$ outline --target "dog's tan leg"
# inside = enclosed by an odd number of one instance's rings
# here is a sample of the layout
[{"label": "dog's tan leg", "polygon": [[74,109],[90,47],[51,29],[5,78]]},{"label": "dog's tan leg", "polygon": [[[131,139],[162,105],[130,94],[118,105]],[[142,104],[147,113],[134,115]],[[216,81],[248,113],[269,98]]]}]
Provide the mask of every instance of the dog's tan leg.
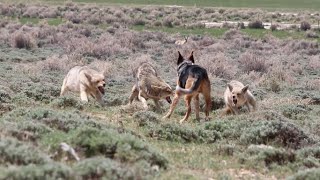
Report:
[{"label": "dog's tan leg", "polygon": [[173,100],[172,104],[171,104],[169,112],[163,117],[163,119],[167,118],[171,118],[170,117],[179,101],[180,97],[180,95],[176,93]]},{"label": "dog's tan leg", "polygon": [[240,113],[238,108],[233,106],[229,106],[229,107],[234,115],[238,115]]},{"label": "dog's tan leg", "polygon": [[143,108],[146,110],[148,110],[148,107],[147,102],[145,98],[141,96],[141,90],[138,95],[139,102],[140,100],[143,104]]},{"label": "dog's tan leg", "polygon": [[188,119],[190,115],[191,111],[191,104],[192,96],[185,96],[185,101],[187,108],[186,114],[185,114],[184,118],[179,121],[180,124],[184,121]]},{"label": "dog's tan leg", "polygon": [[252,112],[251,111],[250,107],[249,104],[248,100],[245,104],[248,110],[248,112]]},{"label": "dog's tan leg", "polygon": [[253,107],[253,111],[256,111],[257,107],[255,99],[251,98],[250,97],[249,102]]},{"label": "dog's tan leg", "polygon": [[211,103],[212,105],[210,91],[209,89],[208,91],[204,92],[203,95],[205,99],[206,106],[205,111],[205,120],[208,121],[209,119],[209,113],[211,109]]},{"label": "dog's tan leg", "polygon": [[199,94],[195,96],[194,101],[195,111],[197,121],[198,120],[200,120],[200,111],[199,98]]},{"label": "dog's tan leg", "polygon": [[89,102],[88,101],[88,95],[84,86],[82,85],[80,85],[80,97],[81,101]]},{"label": "dog's tan leg", "polygon": [[63,83],[61,89],[60,96],[62,96],[66,93],[68,89],[67,90],[66,83],[67,79],[65,78],[64,77]]},{"label": "dog's tan leg", "polygon": [[136,85],[134,85],[132,89],[131,94],[129,100],[129,104],[132,104],[133,100],[138,97],[139,93],[139,91]]}]

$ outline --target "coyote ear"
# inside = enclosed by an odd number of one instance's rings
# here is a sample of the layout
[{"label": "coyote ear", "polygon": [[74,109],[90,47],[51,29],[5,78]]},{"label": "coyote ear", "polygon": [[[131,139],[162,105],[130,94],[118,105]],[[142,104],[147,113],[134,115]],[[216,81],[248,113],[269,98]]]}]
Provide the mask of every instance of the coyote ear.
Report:
[{"label": "coyote ear", "polygon": [[91,82],[92,78],[92,76],[84,72],[84,74],[89,81]]},{"label": "coyote ear", "polygon": [[233,87],[231,86],[232,85],[228,83],[227,85],[230,91],[231,93],[233,89]]},{"label": "coyote ear", "polygon": [[178,65],[183,62],[184,59],[178,50],[179,57],[178,58],[177,65]]},{"label": "coyote ear", "polygon": [[242,87],[242,92],[245,93],[248,89],[249,85],[246,85],[243,89]]},{"label": "coyote ear", "polygon": [[193,51],[192,51],[188,59],[193,63],[194,63]]}]

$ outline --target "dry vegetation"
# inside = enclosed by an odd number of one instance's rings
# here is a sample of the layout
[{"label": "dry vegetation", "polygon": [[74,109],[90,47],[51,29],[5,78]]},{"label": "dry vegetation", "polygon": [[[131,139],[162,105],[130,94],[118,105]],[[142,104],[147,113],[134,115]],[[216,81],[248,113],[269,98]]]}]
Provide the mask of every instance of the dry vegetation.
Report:
[{"label": "dry vegetation", "polygon": [[[0,4],[0,11],[3,17],[0,21],[0,146],[0,179],[23,179],[27,173],[31,179],[59,178],[64,179],[98,179],[103,177],[118,179],[148,179],[152,178],[167,179],[184,179],[192,177],[196,179],[263,178],[285,178],[297,172],[291,179],[319,178],[320,158],[319,142],[320,138],[320,52],[319,41],[310,39],[279,39],[268,34],[259,39],[249,36],[236,29],[230,29],[219,39],[208,35],[189,35],[188,42],[181,46],[174,44],[177,39],[182,38],[182,34],[170,34],[163,32],[135,31],[129,28],[133,25],[177,27],[199,26],[198,21],[210,19],[219,21],[226,17],[238,21],[247,20],[254,21],[257,16],[278,21],[301,22],[302,16],[311,23],[315,23],[320,14],[311,15],[305,12],[295,15],[266,12],[258,10],[246,10],[203,8],[129,7],[101,7],[68,3],[62,6],[29,6],[22,4],[14,5]],[[171,86],[175,88],[177,49],[186,54],[194,49],[196,63],[202,65],[208,70],[211,81],[213,106],[210,122],[200,123],[192,119],[182,125],[178,125],[177,121],[185,112],[184,103],[179,104],[171,120],[164,121],[160,119],[163,113],[151,108],[152,111],[141,111],[139,101],[131,107],[126,106],[134,79],[132,73],[141,62],[147,61],[153,64],[159,70],[160,74]],[[105,72],[107,78],[106,95],[104,96],[107,106],[103,107],[92,101],[88,104],[81,103],[76,94],[59,97],[60,89],[64,75],[73,65],[88,65]],[[222,96],[228,81],[236,79],[250,86],[251,91],[256,96],[259,108],[257,112],[237,116],[219,117],[223,104]],[[65,142],[73,147],[80,157],[80,162],[59,151],[59,144]],[[40,23],[22,23],[15,18],[40,18]],[[46,18],[62,18],[61,24],[49,25]],[[314,31],[307,31],[308,35],[314,37]],[[168,105],[164,102],[164,109],[168,110]],[[301,24],[306,30],[308,24]]]}]

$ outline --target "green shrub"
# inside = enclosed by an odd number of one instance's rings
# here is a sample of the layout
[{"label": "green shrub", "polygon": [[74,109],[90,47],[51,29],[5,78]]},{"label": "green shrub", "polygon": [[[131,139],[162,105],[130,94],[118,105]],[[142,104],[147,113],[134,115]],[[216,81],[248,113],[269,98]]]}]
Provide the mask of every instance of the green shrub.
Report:
[{"label": "green shrub", "polygon": [[308,113],[311,109],[309,108],[305,105],[289,105],[291,106],[286,106],[282,112],[283,115],[288,118],[293,119],[297,119],[295,120],[299,119],[301,114],[303,115]]},{"label": "green shrub", "polygon": [[148,124],[149,123],[159,123],[160,121],[160,120],[156,113],[155,113],[151,111],[139,111],[135,113],[134,112],[133,117],[137,119],[138,121],[139,126],[144,126]]},{"label": "green shrub", "polygon": [[291,148],[298,149],[307,144],[313,143],[312,139],[308,137],[302,129],[291,123],[283,121],[260,121],[252,124],[248,128],[244,129],[240,138],[240,141],[245,144],[264,144],[273,143],[278,144],[282,146]]},{"label": "green shrub", "polygon": [[105,158],[106,157],[96,157],[92,158],[89,158],[82,161],[76,164],[73,169],[82,179],[95,179],[106,178],[111,180],[114,179],[114,180],[119,179],[134,179],[134,175],[132,169],[125,167],[119,163],[113,160]]},{"label": "green shrub", "polygon": [[122,164],[116,161],[103,157],[99,157],[89,158],[84,160],[76,164],[73,168],[76,173],[77,171],[77,176],[79,176],[83,179],[98,179],[102,178],[111,179],[152,179],[155,173],[150,164],[143,160],[133,164],[127,165]]},{"label": "green shrub", "polygon": [[120,134],[116,131],[111,129],[101,130],[96,129],[92,128],[83,128],[73,133],[69,140],[70,144],[74,144],[78,148],[82,149],[86,157],[90,157],[99,155],[103,155],[106,157],[118,159],[124,162],[135,162],[139,160],[144,160],[148,162],[152,165],[157,165],[162,168],[167,168],[168,161],[161,155],[153,150],[150,149],[150,147],[135,137],[129,134]]},{"label": "green shrub", "polygon": [[8,163],[18,165],[39,164],[44,164],[50,161],[49,157],[36,150],[35,148],[26,144],[20,142],[14,139],[1,139],[0,144],[0,163],[2,164],[6,164]]},{"label": "green shrub", "polygon": [[106,127],[110,128],[110,126],[99,123],[94,119],[90,119],[88,116],[84,116],[80,115],[77,111],[74,112],[70,111],[72,112],[57,111],[45,108],[27,109],[26,109],[20,108],[22,109],[17,109],[8,113],[5,119],[9,121],[24,121],[28,120],[31,121],[35,120],[40,123],[44,124],[48,127],[62,131],[67,132],[76,129],[80,127],[94,127],[98,129],[100,129],[103,127],[108,128]]},{"label": "green shrub", "polygon": [[[286,149],[280,148],[275,148],[271,146],[259,145],[253,145],[249,146],[245,153],[245,157],[249,157],[248,160],[251,161],[259,163],[259,162],[263,162],[266,166],[270,166],[271,164],[275,163],[279,165],[285,165],[285,164],[294,162],[296,160],[296,156],[294,152],[292,151],[287,151]],[[247,160],[241,160],[245,162]]]},{"label": "green shrub", "polygon": [[15,107],[14,105],[6,103],[0,103],[0,116],[5,113],[13,110]]},{"label": "green shrub", "polygon": [[5,91],[1,89],[0,90],[0,103],[7,103],[11,101],[11,97],[10,94]]},{"label": "green shrub", "polygon": [[298,151],[298,155],[301,159],[309,157],[313,157],[319,160],[320,162],[320,148],[319,146],[316,146],[312,147],[308,147],[301,149]]},{"label": "green shrub", "polygon": [[0,169],[0,179],[13,179],[11,180],[29,179],[40,180],[44,179],[48,180],[61,179],[74,179],[74,174],[72,171],[72,169],[65,165],[60,164],[52,162],[49,164],[37,165],[31,164],[26,166],[12,167],[4,169]]},{"label": "green shrub", "polygon": [[315,180],[319,179],[320,175],[320,168],[312,168],[314,169],[309,169],[301,171],[300,171],[297,173],[287,178],[289,180]]},{"label": "green shrub", "polygon": [[16,138],[21,141],[35,141],[39,139],[43,135],[52,132],[53,130],[45,125],[38,122],[32,121],[24,121],[17,123],[12,123],[5,121],[4,121],[0,123],[0,124],[4,129],[3,128],[2,132],[9,136],[15,137]]},{"label": "green shrub", "polygon": [[69,96],[65,96],[57,98],[51,102],[51,105],[54,107],[65,109],[64,108],[72,107],[76,108],[80,110],[82,110],[84,106],[82,105],[84,104],[79,101],[79,100]]},{"label": "green shrub", "polygon": [[156,126],[150,129],[149,134],[151,137],[160,139],[165,140],[182,142],[193,143],[212,143],[219,139],[221,139],[221,137],[220,133],[214,130],[208,130],[201,128],[191,128],[186,126],[182,126],[177,124],[165,124],[160,126]]},{"label": "green shrub", "polygon": [[54,99],[60,95],[60,88],[54,85],[38,85],[40,86],[30,87],[28,88],[23,91],[25,95],[29,98],[33,99],[36,101],[41,101],[45,103],[49,103],[52,99]]}]

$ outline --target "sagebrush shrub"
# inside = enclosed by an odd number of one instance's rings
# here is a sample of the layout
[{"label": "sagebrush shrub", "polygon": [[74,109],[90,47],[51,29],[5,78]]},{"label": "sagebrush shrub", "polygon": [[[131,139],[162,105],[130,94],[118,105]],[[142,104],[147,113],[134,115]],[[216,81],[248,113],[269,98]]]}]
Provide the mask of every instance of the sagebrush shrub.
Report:
[{"label": "sagebrush shrub", "polygon": [[138,123],[140,126],[144,126],[148,124],[149,123],[159,123],[160,121],[160,120],[156,113],[155,113],[151,111],[139,111],[133,114],[134,119],[135,117],[138,121]]},{"label": "sagebrush shrub", "polygon": [[285,149],[281,148],[276,148],[271,146],[259,145],[250,145],[247,149],[244,154],[247,154],[243,156],[249,158],[240,158],[240,162],[241,161],[245,163],[252,163],[256,164],[261,162],[266,166],[270,166],[275,163],[275,164],[282,165],[295,162],[296,160],[296,155],[293,151],[289,151]]},{"label": "sagebrush shrub", "polygon": [[173,27],[174,18],[170,17],[165,17],[163,20],[162,25],[166,27],[171,27],[169,28]]},{"label": "sagebrush shrub", "polygon": [[36,150],[31,146],[10,138],[6,139],[7,138],[2,138],[0,141],[0,160],[1,164],[7,164],[7,163],[15,165],[19,165],[38,164],[44,164],[50,161],[49,157]]},{"label": "sagebrush shrub", "polygon": [[9,179],[16,180],[29,178],[27,179],[71,179],[75,178],[75,174],[77,174],[72,171],[72,169],[66,165],[61,164],[61,163],[60,163],[53,162],[41,165],[29,164],[25,166],[20,166],[13,168],[0,168],[0,179]]},{"label": "sagebrush shrub", "polygon": [[310,23],[306,21],[302,21],[300,24],[300,29],[304,31],[306,31],[311,29],[311,27]]},{"label": "sagebrush shrub", "polygon": [[319,38],[319,36],[316,32],[312,31],[307,31],[306,33],[306,37],[309,38]]},{"label": "sagebrush shrub", "polygon": [[153,165],[157,165],[161,168],[167,168],[168,162],[166,158],[151,148],[146,144],[137,138],[132,135],[123,133],[123,134],[111,129],[107,129],[99,130],[95,128],[79,128],[70,138],[70,143],[83,150],[86,157],[90,157],[100,155],[114,159],[118,159],[124,162],[136,162],[140,160],[144,160]]},{"label": "sagebrush shrub", "polygon": [[12,41],[12,47],[18,48],[22,49],[20,48],[30,49],[35,48],[37,46],[35,40],[30,34],[23,32],[17,32],[11,37],[13,38]]},{"label": "sagebrush shrub", "polygon": [[270,27],[271,30],[273,31],[277,30],[278,26],[277,24],[272,24]]},{"label": "sagebrush shrub", "polygon": [[264,29],[264,25],[263,25],[262,21],[258,20],[253,21],[249,22],[248,27],[248,28],[257,29]]},{"label": "sagebrush shrub", "polygon": [[310,180],[314,180],[319,178],[320,176],[320,168],[311,168],[313,169],[308,169],[300,171],[297,173],[293,175],[286,179],[291,180],[306,180],[306,179]]},{"label": "sagebrush shrub", "polygon": [[151,127],[149,133],[150,136],[154,138],[166,140],[170,141],[174,141],[190,143],[213,143],[218,140],[222,138],[221,137],[220,133],[214,130],[209,130],[202,128],[192,128],[185,126],[186,127],[181,127],[181,125],[173,124],[163,124],[165,125]]},{"label": "sagebrush shrub", "polygon": [[134,175],[132,170],[127,167],[122,167],[124,166],[120,163],[116,161],[112,160],[108,158],[97,156],[99,157],[89,158],[84,160],[76,164],[74,168],[73,168],[82,179],[93,179],[98,178],[119,179],[134,179]]},{"label": "sagebrush shrub", "polygon": [[241,142],[245,144],[262,144],[275,143],[280,145],[284,147],[289,147],[294,149],[298,149],[302,147],[307,144],[311,144],[315,141],[307,135],[301,128],[291,123],[284,121],[260,121],[253,124],[248,128],[244,130],[240,138]]},{"label": "sagebrush shrub", "polygon": [[248,73],[252,71],[260,72],[264,73],[268,70],[268,66],[265,59],[262,58],[255,54],[246,52],[240,56],[239,60],[241,63],[242,67],[244,71],[244,72]]}]

